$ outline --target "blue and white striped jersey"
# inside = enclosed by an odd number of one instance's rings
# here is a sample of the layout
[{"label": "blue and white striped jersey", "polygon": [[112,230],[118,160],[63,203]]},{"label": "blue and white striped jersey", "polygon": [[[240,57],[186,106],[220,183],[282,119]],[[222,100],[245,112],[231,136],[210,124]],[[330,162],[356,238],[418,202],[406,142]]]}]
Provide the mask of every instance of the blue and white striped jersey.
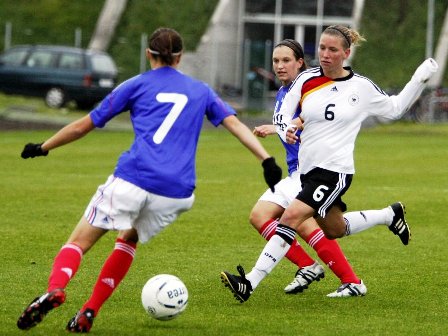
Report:
[{"label": "blue and white striped jersey", "polygon": [[[298,165],[298,153],[300,145],[298,141],[296,144],[289,144],[280,138],[281,142],[285,149],[286,153],[286,161],[288,168],[288,174],[291,175],[295,171],[297,171]],[[291,84],[281,87],[277,93],[276,97],[276,101],[273,118],[273,122],[275,125],[276,116],[279,112],[285,96],[290,88]],[[300,108],[298,108],[293,118],[296,118],[300,113]]]}]

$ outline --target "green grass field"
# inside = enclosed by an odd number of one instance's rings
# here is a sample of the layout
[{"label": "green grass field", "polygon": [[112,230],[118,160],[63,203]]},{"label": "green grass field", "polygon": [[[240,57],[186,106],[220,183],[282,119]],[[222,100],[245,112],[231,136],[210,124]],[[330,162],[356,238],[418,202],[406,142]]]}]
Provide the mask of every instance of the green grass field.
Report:
[{"label": "green grass field", "polygon": [[[409,246],[404,246],[386,227],[379,227],[339,241],[353,266],[368,288],[368,294],[362,298],[330,299],[325,296],[340,284],[327,268],[325,279],[312,285],[302,294],[288,296],[283,293],[284,286],[291,281],[296,269],[285,259],[260,286],[248,302],[240,305],[220,282],[219,273],[223,270],[235,271],[235,266],[240,263],[250,270],[266,242],[247,223],[251,208],[265,188],[260,165],[233,137],[223,130],[204,130],[198,152],[196,203],[191,210],[149,243],[138,247],[135,261],[128,275],[99,314],[91,331],[92,335],[407,335],[443,335],[448,330],[447,247],[448,226],[445,213],[448,202],[448,125],[395,124],[362,131],[358,139],[356,158],[357,173],[351,188],[344,199],[351,210],[380,208],[398,200],[405,202],[413,236]],[[113,170],[117,157],[132,141],[132,133],[98,131],[77,142],[56,150],[47,157],[23,161],[19,155],[25,143],[43,141],[51,132],[2,132],[0,163],[1,244],[0,301],[0,335],[24,335],[16,326],[16,321],[25,306],[45,289],[53,258],[67,238],[97,187]],[[115,234],[111,233],[103,238],[84,258],[78,273],[67,288],[67,301],[63,306],[50,313],[42,323],[26,334],[31,335],[67,335],[65,325],[88,297],[102,263],[113,247]],[[147,279],[158,273],[170,273],[179,276],[187,285],[190,295],[188,308],[179,318],[165,323],[148,318],[140,302],[140,291]],[[262,141],[280,162],[283,157],[282,148],[273,137]]]}]

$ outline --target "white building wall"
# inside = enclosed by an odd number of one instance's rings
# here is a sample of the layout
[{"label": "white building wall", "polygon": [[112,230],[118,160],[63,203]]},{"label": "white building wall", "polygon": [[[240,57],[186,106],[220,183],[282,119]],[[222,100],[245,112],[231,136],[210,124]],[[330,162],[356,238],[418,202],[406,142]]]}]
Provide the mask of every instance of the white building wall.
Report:
[{"label": "white building wall", "polygon": [[[224,85],[239,89],[243,88],[243,60],[244,22],[270,22],[276,25],[277,32],[282,24],[296,24],[299,28],[303,25],[334,24],[338,23],[348,24],[356,29],[359,25],[364,5],[364,0],[356,0],[351,18],[342,17],[322,18],[296,15],[278,16],[260,14],[244,15],[245,0],[220,0],[209,23],[208,27],[197,48],[194,52],[185,52],[179,69],[187,74],[204,81],[219,92]],[[303,39],[303,33],[298,28],[296,39]],[[353,56],[356,50],[352,50]]]},{"label": "white building wall", "polygon": [[195,52],[188,52],[184,53],[179,69],[183,72],[204,81],[217,90],[223,85],[237,86],[239,77],[240,67],[237,63],[238,61],[238,49],[243,47],[237,42],[241,40],[239,36],[239,10],[240,0],[220,0],[211,19],[205,34],[203,35],[199,44]]}]

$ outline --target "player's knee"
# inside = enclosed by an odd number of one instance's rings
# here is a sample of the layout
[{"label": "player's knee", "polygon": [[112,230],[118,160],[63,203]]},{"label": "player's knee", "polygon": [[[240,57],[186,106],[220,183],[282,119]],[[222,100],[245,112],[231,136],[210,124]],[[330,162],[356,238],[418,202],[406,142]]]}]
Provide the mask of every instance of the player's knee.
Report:
[{"label": "player's knee", "polygon": [[342,228],[336,225],[328,227],[326,227],[324,231],[326,237],[331,240],[344,237],[345,235],[345,230]]},{"label": "player's knee", "polygon": [[261,228],[264,223],[263,224],[263,219],[261,215],[258,211],[254,210],[252,210],[249,216],[249,221],[252,226],[256,229],[257,229]]},{"label": "player's knee", "polygon": [[334,231],[330,231],[328,232],[324,232],[326,237],[327,238],[331,240],[332,240],[343,237],[344,236],[339,233],[340,232]]},{"label": "player's knee", "polygon": [[299,224],[297,228],[296,229],[297,233],[301,238],[305,240],[316,230],[320,228],[316,221],[312,218],[309,218],[309,219]]},{"label": "player's knee", "polygon": [[340,238],[345,236],[346,228],[345,220],[340,212],[330,212],[321,222],[321,226],[325,234],[328,239],[335,239]]},{"label": "player's knee", "polygon": [[312,214],[306,213],[301,210],[303,209],[287,208],[283,214],[281,218],[281,224],[286,225],[296,230],[300,224],[312,216]]},{"label": "player's knee", "polygon": [[127,241],[131,243],[136,244],[137,243],[139,239],[137,231],[134,229],[129,229],[127,230],[122,230],[118,232],[117,238],[123,240],[123,241]]}]

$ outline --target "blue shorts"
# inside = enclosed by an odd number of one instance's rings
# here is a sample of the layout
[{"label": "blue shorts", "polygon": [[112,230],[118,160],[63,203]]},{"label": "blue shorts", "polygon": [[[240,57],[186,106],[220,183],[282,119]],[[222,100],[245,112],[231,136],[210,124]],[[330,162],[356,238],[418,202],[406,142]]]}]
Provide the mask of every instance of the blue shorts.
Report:
[{"label": "blue shorts", "polygon": [[332,206],[338,206],[344,213],[347,209],[347,205],[341,199],[342,195],[347,191],[352,181],[353,175],[349,174],[339,173],[320,168],[314,168],[309,172],[300,176],[302,185],[302,189],[295,198],[305,203],[315,209],[316,214],[324,218]]}]

